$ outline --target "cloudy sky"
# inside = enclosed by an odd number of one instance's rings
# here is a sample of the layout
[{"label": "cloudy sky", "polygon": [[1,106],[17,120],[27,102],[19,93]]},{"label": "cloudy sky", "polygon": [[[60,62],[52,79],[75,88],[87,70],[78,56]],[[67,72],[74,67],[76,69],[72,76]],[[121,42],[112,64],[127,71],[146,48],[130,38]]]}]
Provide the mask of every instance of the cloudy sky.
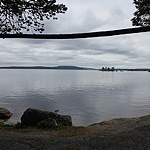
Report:
[{"label": "cloudy sky", "polygon": [[[0,66],[48,66],[71,65],[85,67],[89,67],[100,68],[103,66],[108,66],[118,68],[143,68],[150,67],[150,33],[148,32],[146,33],[141,33],[129,35],[125,35],[110,37],[104,37],[84,39],[60,40],[42,40],[20,39],[0,39]],[[57,0],[58,3],[64,3],[68,8],[67,13],[58,15],[58,20],[45,21],[45,33],[75,33],[97,31],[103,31],[117,29],[127,28],[132,27],[131,19],[135,10],[132,0],[68,0]]]}]

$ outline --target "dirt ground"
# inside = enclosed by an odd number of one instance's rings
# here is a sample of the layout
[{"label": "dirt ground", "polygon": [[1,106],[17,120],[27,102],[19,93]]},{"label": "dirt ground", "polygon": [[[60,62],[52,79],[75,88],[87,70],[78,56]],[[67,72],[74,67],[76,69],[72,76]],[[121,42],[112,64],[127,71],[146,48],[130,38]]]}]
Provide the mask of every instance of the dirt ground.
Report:
[{"label": "dirt ground", "polygon": [[150,115],[147,116],[146,116],[135,118],[123,118],[115,119],[108,121],[97,123],[86,127],[87,131],[82,134],[77,136],[67,137],[63,137],[59,136],[58,131],[46,130],[39,130],[41,129],[27,131],[19,130],[9,130],[5,129],[2,127],[0,127],[0,150],[129,150],[127,149],[134,150],[150,150]]}]

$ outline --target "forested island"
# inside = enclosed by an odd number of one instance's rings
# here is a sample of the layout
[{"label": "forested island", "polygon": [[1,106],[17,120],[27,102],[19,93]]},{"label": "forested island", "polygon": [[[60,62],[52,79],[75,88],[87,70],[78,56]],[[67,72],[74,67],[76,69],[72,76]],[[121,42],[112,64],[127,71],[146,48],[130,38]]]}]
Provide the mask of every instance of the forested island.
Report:
[{"label": "forested island", "polygon": [[150,72],[150,68],[143,68],[129,69],[124,69],[111,67],[103,67],[100,69],[98,70],[101,71],[109,72],[112,71],[110,72],[119,71],[146,71]]}]

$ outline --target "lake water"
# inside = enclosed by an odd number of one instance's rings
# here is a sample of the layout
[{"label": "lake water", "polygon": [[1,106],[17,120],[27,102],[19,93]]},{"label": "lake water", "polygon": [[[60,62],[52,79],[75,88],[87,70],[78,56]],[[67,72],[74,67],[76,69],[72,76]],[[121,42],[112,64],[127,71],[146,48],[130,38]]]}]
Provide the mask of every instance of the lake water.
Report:
[{"label": "lake water", "polygon": [[0,70],[0,107],[8,108],[13,114],[12,118],[7,122],[12,123],[20,122],[20,117],[27,108],[37,108],[42,110],[53,111],[58,109],[60,114],[67,114],[72,116],[74,126],[75,125],[88,125],[93,123],[120,117],[133,117],[145,115],[150,115],[150,72],[101,72],[97,71],[75,70]]}]

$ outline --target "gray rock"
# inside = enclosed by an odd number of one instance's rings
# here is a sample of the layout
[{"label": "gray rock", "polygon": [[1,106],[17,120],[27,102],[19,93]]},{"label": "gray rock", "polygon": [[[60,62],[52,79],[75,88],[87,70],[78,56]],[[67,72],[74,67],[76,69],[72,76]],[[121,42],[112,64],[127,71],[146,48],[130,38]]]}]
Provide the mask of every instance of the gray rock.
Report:
[{"label": "gray rock", "polygon": [[38,123],[38,127],[43,128],[50,128],[58,126],[57,125],[57,123],[55,119],[49,118],[49,119],[41,121],[42,122]]},{"label": "gray rock", "polygon": [[3,120],[8,119],[12,116],[12,113],[5,108],[0,108],[0,119],[5,119]]},{"label": "gray rock", "polygon": [[72,120],[71,116],[67,115],[58,115],[56,121],[57,123],[58,121],[58,125],[60,122],[61,125],[66,126],[72,126]]},{"label": "gray rock", "polygon": [[47,121],[47,123],[45,122],[49,127],[52,126],[60,126],[58,125],[67,126],[72,126],[72,121],[71,116],[65,115],[60,115],[53,112],[47,111],[37,110],[39,109],[28,108],[23,114],[21,118],[21,125],[24,126],[38,126],[41,122],[43,125],[43,121]]}]

